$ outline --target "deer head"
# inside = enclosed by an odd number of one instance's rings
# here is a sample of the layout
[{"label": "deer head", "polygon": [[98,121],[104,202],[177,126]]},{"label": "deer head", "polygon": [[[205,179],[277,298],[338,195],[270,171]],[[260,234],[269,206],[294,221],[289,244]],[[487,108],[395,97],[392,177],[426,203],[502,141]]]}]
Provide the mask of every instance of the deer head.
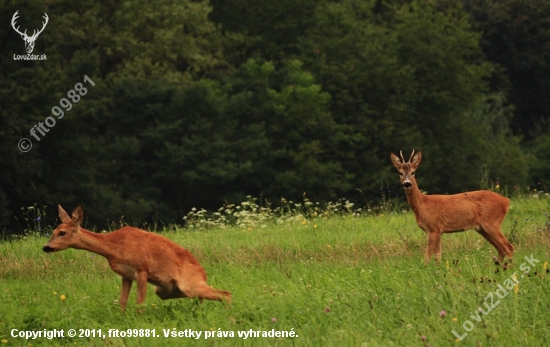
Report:
[{"label": "deer head", "polygon": [[410,159],[406,163],[403,157],[402,151],[400,151],[401,159],[395,154],[391,152],[391,160],[394,166],[400,174],[400,179],[402,184],[405,189],[411,189],[412,185],[416,185],[415,174],[417,168],[421,162],[422,158],[421,150],[415,154],[413,149]]},{"label": "deer head", "polygon": [[54,231],[51,238],[43,248],[43,252],[49,252],[60,251],[74,246],[79,243],[80,229],[80,225],[83,220],[83,212],[81,207],[77,206],[72,213],[72,217],[70,217],[64,209],[59,204],[58,206],[59,216],[62,222]]},{"label": "deer head", "polygon": [[44,16],[45,22],[43,22],[43,27],[37,33],[34,29],[32,36],[28,36],[26,33],[27,29],[23,32],[18,31],[19,27],[15,27],[18,14],[18,11],[16,11],[12,18],[12,19],[11,23],[14,30],[21,35],[22,39],[25,41],[25,45],[26,51],[31,54],[33,50],[35,45],[35,41],[40,33],[44,30],[48,22],[49,18],[45,12]]}]

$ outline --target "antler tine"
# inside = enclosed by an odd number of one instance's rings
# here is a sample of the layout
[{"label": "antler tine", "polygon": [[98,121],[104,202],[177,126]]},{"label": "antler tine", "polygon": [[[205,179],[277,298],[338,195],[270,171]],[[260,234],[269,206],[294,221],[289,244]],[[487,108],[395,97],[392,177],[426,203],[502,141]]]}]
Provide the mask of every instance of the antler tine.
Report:
[{"label": "antler tine", "polygon": [[405,163],[404,156],[403,158],[402,150],[400,150],[400,154],[402,162]]},{"label": "antler tine", "polygon": [[43,21],[43,27],[45,27],[49,21],[49,18],[46,12],[43,17],[44,17],[45,21],[44,23]]},{"label": "antler tine", "polygon": [[33,37],[40,35],[40,34],[45,28],[49,20],[49,18],[45,12],[44,18],[45,20],[45,22],[42,22],[43,24],[42,30],[41,28],[38,32],[39,33],[34,34],[34,30],[33,33]]},{"label": "antler tine", "polygon": [[410,157],[409,161],[409,163],[414,155],[415,150],[413,149],[412,153]]},{"label": "antler tine", "polygon": [[18,30],[20,26],[16,27],[18,28],[15,27],[17,19],[19,18],[18,15],[18,9],[14,14],[12,18],[12,22],[11,23],[14,30],[21,35],[25,35],[26,34],[22,33]]},{"label": "antler tine", "polygon": [[15,23],[18,18],[18,10],[17,10],[12,17],[12,26],[15,26]]}]

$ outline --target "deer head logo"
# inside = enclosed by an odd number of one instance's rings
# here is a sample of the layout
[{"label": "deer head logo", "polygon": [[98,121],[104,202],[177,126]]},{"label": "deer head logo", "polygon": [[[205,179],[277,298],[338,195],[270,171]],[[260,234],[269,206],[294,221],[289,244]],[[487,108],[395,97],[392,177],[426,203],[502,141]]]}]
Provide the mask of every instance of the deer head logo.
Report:
[{"label": "deer head logo", "polygon": [[16,11],[12,18],[11,24],[15,31],[20,34],[22,38],[25,42],[25,46],[26,50],[28,53],[32,53],[33,50],[35,45],[35,41],[40,33],[43,31],[47,24],[49,19],[46,12],[44,16],[45,22],[43,22],[43,27],[37,33],[34,29],[32,36],[28,36],[26,33],[27,29],[23,32],[18,31],[19,27],[16,28],[16,21],[18,18],[18,11]]}]

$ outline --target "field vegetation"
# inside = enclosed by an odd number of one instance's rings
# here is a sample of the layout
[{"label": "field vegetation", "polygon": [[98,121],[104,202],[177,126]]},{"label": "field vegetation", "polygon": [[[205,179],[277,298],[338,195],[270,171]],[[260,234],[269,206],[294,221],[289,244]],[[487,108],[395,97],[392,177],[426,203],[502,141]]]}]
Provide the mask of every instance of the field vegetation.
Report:
[{"label": "field vegetation", "polygon": [[[109,268],[105,259],[92,253],[72,249],[47,255],[41,251],[52,228],[29,232],[22,236],[6,238],[0,245],[0,335],[1,345],[163,346],[168,345],[249,346],[439,346],[454,345],[477,346],[541,346],[547,343],[550,333],[550,279],[548,269],[550,238],[550,200],[545,192],[512,199],[510,210],[502,229],[516,249],[513,265],[493,265],[494,248],[474,231],[444,235],[442,263],[423,264],[426,236],[416,225],[413,213],[389,202],[382,207],[357,209],[347,201],[320,206],[305,199],[300,203],[284,201],[281,208],[273,209],[250,199],[238,205],[225,206],[213,214],[199,209],[188,213],[186,227],[166,227],[161,233],[195,254],[208,273],[211,286],[233,292],[233,303],[229,306],[222,303],[189,299],[163,301],[154,295],[153,287],[149,286],[145,303],[138,308],[135,303],[136,289],[134,284],[126,314],[122,315],[117,303],[122,279]],[[106,336],[109,329],[155,329],[157,337],[67,337],[67,330],[72,329],[101,329]],[[65,338],[27,340],[11,336],[13,328],[22,331],[64,329]],[[200,339],[186,337],[165,337],[164,332],[187,330],[202,331]],[[249,331],[271,332],[270,331],[294,332],[295,337],[254,337]],[[487,299],[491,292],[493,309],[488,311],[483,304]],[[515,274],[518,283],[508,290],[509,280]],[[477,311],[481,306],[487,314]],[[212,336],[205,340],[206,331]]]}]

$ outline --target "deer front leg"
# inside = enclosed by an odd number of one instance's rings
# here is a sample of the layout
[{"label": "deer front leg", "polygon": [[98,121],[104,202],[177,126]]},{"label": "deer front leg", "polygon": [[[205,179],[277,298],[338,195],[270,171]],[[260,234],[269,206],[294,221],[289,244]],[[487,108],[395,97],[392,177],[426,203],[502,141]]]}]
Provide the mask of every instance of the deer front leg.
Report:
[{"label": "deer front leg", "polygon": [[128,299],[132,284],[132,280],[130,279],[122,278],[122,288],[121,295],[119,301],[120,306],[123,313],[125,312],[125,310]]},{"label": "deer front leg", "polygon": [[441,234],[438,232],[428,232],[428,244],[425,256],[425,264],[429,263],[431,260],[432,255],[435,254],[437,262],[439,263],[441,258],[441,247],[440,240]]},{"label": "deer front leg", "polygon": [[437,264],[440,264],[441,260],[441,233],[437,233],[437,238],[436,243],[434,247],[434,252],[435,250]]},{"label": "deer front leg", "polygon": [[144,302],[145,300],[147,288],[147,272],[145,271],[140,271],[137,276],[137,287],[138,285],[137,303],[138,305]]}]

